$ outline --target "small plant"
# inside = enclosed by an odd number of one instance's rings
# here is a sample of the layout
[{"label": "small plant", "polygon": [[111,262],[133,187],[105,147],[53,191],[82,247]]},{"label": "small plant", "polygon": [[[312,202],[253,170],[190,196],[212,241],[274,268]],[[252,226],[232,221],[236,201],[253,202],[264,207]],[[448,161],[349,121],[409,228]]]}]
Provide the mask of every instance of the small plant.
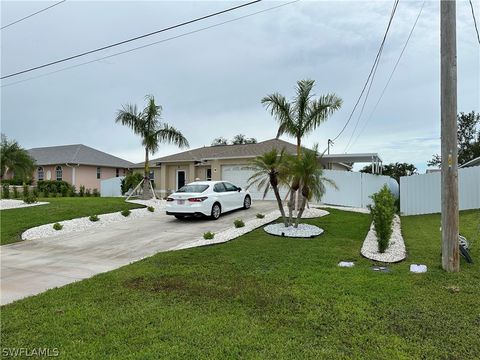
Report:
[{"label": "small plant", "polygon": [[83,185],[81,185],[79,189],[79,195],[80,197],[84,197],[85,193],[85,186]]},{"label": "small plant", "polygon": [[18,190],[16,186],[14,186],[13,189],[13,198],[16,199],[20,196],[19,195]]},{"label": "small plant", "polygon": [[66,197],[68,196],[70,191],[70,187],[66,184],[62,184],[60,187],[60,192],[62,197]]},{"label": "small plant", "polygon": [[28,197],[30,193],[29,188],[29,186],[27,185],[23,185],[23,193],[22,191],[23,198],[24,198]]},{"label": "small plant", "polygon": [[49,196],[49,192],[48,188],[45,188],[43,191],[43,197],[44,197],[48,198]]},{"label": "small plant", "polygon": [[39,196],[39,192],[37,188],[35,188],[37,187],[33,188],[32,193],[34,197],[38,198]]},{"label": "small plant", "polygon": [[9,199],[10,197],[10,190],[9,185],[8,183],[4,183],[2,186],[2,197],[5,199]]},{"label": "small plant", "polygon": [[33,194],[29,194],[23,198],[24,203],[28,204],[32,204],[37,202],[37,197]]},{"label": "small plant", "polygon": [[216,233],[212,233],[211,231],[209,231],[203,234],[203,238],[206,240],[210,240],[214,238],[215,234]]},{"label": "small plant", "polygon": [[76,192],[76,187],[73,185],[72,185],[69,190],[69,196],[71,197],[75,197],[77,195]]},{"label": "small plant", "polygon": [[154,212],[155,210],[156,209],[152,206],[148,206],[147,208],[149,212]]},{"label": "small plant", "polygon": [[392,231],[392,223],[395,212],[395,198],[385,184],[380,191],[372,195],[373,204],[369,206],[374,226],[378,241],[378,251],[383,254],[388,247]]},{"label": "small plant", "polygon": [[236,219],[234,222],[235,229],[236,228],[240,228],[245,226],[245,225],[244,221],[240,219]]},{"label": "small plant", "polygon": [[55,223],[54,225],[53,223],[53,229],[55,229],[57,231],[61,230],[63,227],[64,226],[59,223]]},{"label": "small plant", "polygon": [[100,195],[100,194],[97,188],[94,188],[92,192],[92,195],[95,197],[99,197]]},{"label": "small plant", "polygon": [[91,189],[86,189],[85,191],[85,195],[86,197],[90,197],[91,195]]},{"label": "small plant", "polygon": [[256,214],[256,216],[258,219],[262,219],[266,217],[264,216],[266,215],[260,213]]},{"label": "small plant", "polygon": [[100,220],[98,216],[99,215],[91,215],[89,218],[90,221],[92,222],[96,222]]},{"label": "small plant", "polygon": [[125,210],[121,211],[121,213],[124,217],[128,217],[131,213],[132,212],[128,209],[123,209]]}]

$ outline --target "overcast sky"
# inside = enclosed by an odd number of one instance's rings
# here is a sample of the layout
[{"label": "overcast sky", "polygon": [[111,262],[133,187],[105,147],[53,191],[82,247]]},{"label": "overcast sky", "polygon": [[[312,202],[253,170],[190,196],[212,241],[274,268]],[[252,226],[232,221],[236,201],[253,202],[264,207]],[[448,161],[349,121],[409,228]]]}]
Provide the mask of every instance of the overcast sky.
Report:
[{"label": "overcast sky", "polygon": [[[163,119],[183,132],[193,148],[209,144],[215,136],[230,138],[239,132],[262,141],[276,136],[276,122],[260,104],[261,97],[273,92],[279,92],[290,98],[294,95],[295,81],[307,78],[316,80],[315,94],[334,92],[343,99],[343,108],[304,140],[307,146],[319,142],[321,148],[326,147],[327,139],[336,136],[345,123],[363,86],[383,36],[393,1],[302,1],[143,49],[42,77],[37,76],[211,25],[285,3],[266,1],[223,15],[79,59],[5,80],[1,89],[1,131],[27,148],[81,143],[135,162],[142,161],[144,155],[139,138],[128,129],[114,123],[115,111],[128,102],[143,107],[145,94],[152,94],[164,108]],[[359,122],[348,152],[378,152],[385,162],[412,162],[423,171],[432,154],[440,151],[439,53],[439,5],[437,1],[427,1],[414,33],[386,92],[374,113],[370,116],[423,2],[400,0],[363,116]],[[152,1],[148,2],[68,1],[1,31],[1,76],[208,14],[241,3],[222,1],[172,2]],[[480,52],[468,1],[457,1],[458,72],[458,111],[479,111],[480,93]],[[47,6],[54,2],[1,1],[2,26]],[[357,112],[346,130],[336,142],[331,152],[343,153],[354,129],[358,116]],[[178,151],[172,146],[162,146],[156,157]],[[478,21],[480,17],[479,0],[474,0]],[[32,80],[11,84],[26,79]]]}]

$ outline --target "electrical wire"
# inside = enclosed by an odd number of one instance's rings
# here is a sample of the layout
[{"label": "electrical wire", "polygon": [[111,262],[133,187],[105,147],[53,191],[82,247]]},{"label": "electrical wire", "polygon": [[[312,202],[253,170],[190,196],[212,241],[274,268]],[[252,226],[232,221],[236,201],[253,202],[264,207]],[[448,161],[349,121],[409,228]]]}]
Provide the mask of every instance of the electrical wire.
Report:
[{"label": "electrical wire", "polygon": [[90,54],[108,49],[134,41],[144,38],[152,36],[160,33],[184,26],[222,14],[229,12],[261,2],[263,0],[255,0],[250,2],[240,5],[229,8],[184,22],[155,31],[118,42],[91,50],[83,52],[79,54],[71,56],[44,64],[23,70],[0,77],[0,79],[4,79],[47,67],[67,61],[88,55]]},{"label": "electrical wire", "polygon": [[480,36],[479,31],[477,26],[476,17],[474,12],[474,8],[472,2],[472,0],[469,0],[470,6],[475,28],[477,37],[477,39],[480,45]]},{"label": "electrical wire", "polygon": [[2,30],[11,26],[27,19],[45,11],[52,8],[65,2],[67,0],[63,0],[40,10],[29,15],[19,19],[1,27],[0,30]]},{"label": "electrical wire", "polygon": [[33,80],[47,76],[64,71],[72,69],[89,64],[107,59],[128,53],[152,46],[179,38],[183,37],[226,24],[250,17],[258,14],[263,13],[286,6],[301,1],[299,0],[295,0],[289,2],[278,5],[258,11],[232,19],[208,26],[195,30],[174,36],[137,47],[116,53],[99,58],[53,71],[36,76],[2,85],[2,88],[14,85],[28,81]]}]

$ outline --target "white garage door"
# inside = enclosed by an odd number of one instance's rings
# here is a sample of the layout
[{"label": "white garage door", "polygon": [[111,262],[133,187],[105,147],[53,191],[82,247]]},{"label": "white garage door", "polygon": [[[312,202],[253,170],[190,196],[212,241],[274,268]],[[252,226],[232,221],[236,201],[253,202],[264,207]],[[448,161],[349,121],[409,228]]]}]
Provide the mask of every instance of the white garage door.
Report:
[{"label": "white garage door", "polygon": [[[244,165],[223,165],[222,168],[222,180],[230,182],[242,188],[242,189],[246,189],[248,185],[248,180],[252,175],[255,172]],[[263,191],[257,190],[256,186],[253,186],[248,189],[251,195],[253,200],[263,200]],[[265,200],[275,200],[275,196],[272,190],[270,189],[265,198]],[[288,190],[283,188],[279,191],[283,200],[287,194]]]}]

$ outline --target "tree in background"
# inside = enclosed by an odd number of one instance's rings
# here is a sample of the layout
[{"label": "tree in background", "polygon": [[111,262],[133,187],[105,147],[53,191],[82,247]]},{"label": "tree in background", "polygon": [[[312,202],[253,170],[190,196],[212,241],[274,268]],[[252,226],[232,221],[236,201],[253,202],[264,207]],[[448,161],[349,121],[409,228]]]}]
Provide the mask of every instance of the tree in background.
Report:
[{"label": "tree in background", "polygon": [[[395,162],[397,163],[391,163],[383,166],[382,174],[396,179],[399,184],[400,182],[400,177],[413,175],[418,173],[416,167],[412,164],[405,163],[401,163]],[[360,172],[367,173],[372,173],[372,165],[368,165],[363,168]]]},{"label": "tree in background", "polygon": [[29,155],[28,151],[24,149],[14,140],[9,141],[5,135],[1,133],[0,152],[0,175],[3,180],[11,171],[16,178],[26,182],[31,177],[35,167],[35,160]]},{"label": "tree in background", "polygon": [[[461,112],[457,117],[457,122],[458,160],[458,164],[461,165],[467,163],[467,162],[480,156],[480,113],[475,113],[475,111],[471,111],[470,113],[465,113]],[[432,166],[441,167],[441,156],[438,154],[434,154],[431,160],[427,162],[427,166]]]},{"label": "tree in background", "polygon": [[253,138],[248,138],[244,135],[243,134],[239,134],[234,136],[232,140],[229,142],[226,138],[222,137],[215,138],[210,145],[215,146],[226,145],[230,144],[234,145],[245,144],[253,144],[257,143],[257,139]]},{"label": "tree in background", "polygon": [[164,122],[160,121],[162,109],[161,105],[156,105],[153,95],[146,95],[147,105],[143,111],[138,111],[137,106],[128,104],[123,106],[121,110],[118,110],[115,121],[131,128],[135,134],[139,135],[142,139],[142,144],[145,149],[144,182],[143,185],[143,199],[149,198],[153,195],[150,190],[149,173],[149,154],[152,154],[159,150],[160,143],[170,143],[182,148],[188,147],[189,143],[180,131]]},{"label": "tree in background", "polygon": [[228,145],[228,140],[226,138],[222,137],[217,137],[219,138],[215,138],[212,142],[211,145],[214,146],[224,145]]}]

